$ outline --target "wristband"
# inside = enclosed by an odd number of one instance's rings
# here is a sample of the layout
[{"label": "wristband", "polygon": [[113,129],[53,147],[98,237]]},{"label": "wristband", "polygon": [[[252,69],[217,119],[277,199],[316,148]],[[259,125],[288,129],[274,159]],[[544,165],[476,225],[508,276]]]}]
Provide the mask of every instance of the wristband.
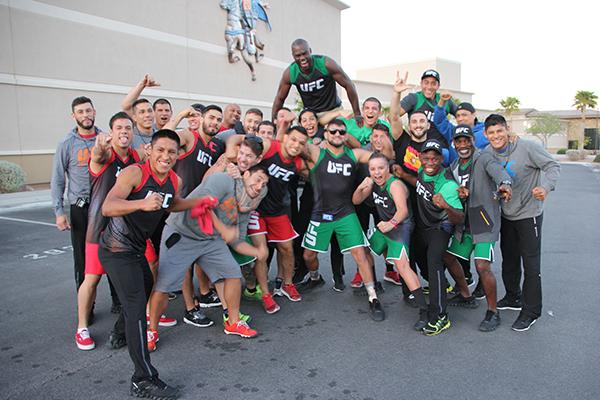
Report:
[{"label": "wristband", "polygon": [[387,222],[391,223],[395,227],[396,227],[401,223],[394,218],[393,218]]}]

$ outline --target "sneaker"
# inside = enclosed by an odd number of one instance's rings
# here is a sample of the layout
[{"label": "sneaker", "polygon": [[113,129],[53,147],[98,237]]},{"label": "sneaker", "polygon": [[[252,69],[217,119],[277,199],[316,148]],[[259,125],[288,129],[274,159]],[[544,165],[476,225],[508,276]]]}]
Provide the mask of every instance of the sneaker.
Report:
[{"label": "sneaker", "polygon": [[466,308],[473,309],[478,307],[478,304],[473,296],[465,297],[467,298],[463,297],[460,293],[448,300],[448,305],[453,306]]},{"label": "sneaker", "polygon": [[227,321],[224,326],[224,333],[229,334],[238,335],[245,338],[253,338],[259,333],[255,330],[250,328],[246,322],[241,320],[236,324],[230,324]]},{"label": "sneaker", "polygon": [[147,379],[136,382],[131,381],[130,394],[132,396],[142,398],[147,398],[163,400],[167,400],[176,399],[179,394],[177,389],[168,385],[156,377]]},{"label": "sneaker", "polygon": [[302,283],[309,279],[309,274],[307,269],[301,269],[299,268],[295,270],[292,280],[293,283],[296,284]]},{"label": "sneaker", "polygon": [[398,272],[394,270],[395,271],[391,271],[385,272],[384,277],[384,281],[400,286],[401,284],[401,280],[400,276]]},{"label": "sneaker", "polygon": [[125,347],[127,344],[126,338],[124,334],[118,334],[113,331],[112,331],[109,337],[109,340],[108,344],[111,349],[116,350]]},{"label": "sneaker", "polygon": [[379,322],[384,320],[385,318],[385,313],[383,309],[379,300],[376,298],[369,302],[369,308],[371,316],[372,319]]},{"label": "sneaker", "polygon": [[295,285],[293,284],[283,284],[279,290],[281,294],[281,296],[283,296],[287,297],[290,301],[297,302],[301,301],[302,297],[301,296],[297,290]]},{"label": "sneaker", "polygon": [[275,302],[271,293],[267,293],[262,296],[263,307],[264,307],[266,313],[271,314],[273,314],[280,310],[280,306]]},{"label": "sneaker", "polygon": [[149,352],[151,352],[155,351],[157,347],[157,343],[159,340],[158,331],[150,329],[147,329],[147,347]]},{"label": "sneaker", "polygon": [[212,326],[214,322],[209,318],[197,307],[190,311],[186,311],[183,318],[183,322],[197,327],[207,327]]},{"label": "sneaker", "polygon": [[494,312],[490,310],[487,310],[484,320],[480,323],[479,330],[483,332],[490,332],[495,330],[500,324],[500,316],[498,311]]},{"label": "sneaker", "polygon": [[432,336],[437,335],[450,328],[451,327],[451,323],[447,315],[439,316],[436,321],[430,321],[423,329],[423,333],[428,336]]},{"label": "sneaker", "polygon": [[274,291],[280,291],[282,287],[283,283],[283,279],[278,277],[277,277],[274,282]]},{"label": "sneaker", "polygon": [[324,285],[326,283],[321,275],[319,275],[319,279],[315,280],[311,278],[307,281],[306,282],[299,285],[300,292],[309,292],[316,288],[317,288]]},{"label": "sneaker", "polygon": [[122,305],[119,303],[112,303],[110,311],[113,314],[120,314],[122,310]]},{"label": "sneaker", "polygon": [[[250,315],[246,314],[244,314],[241,312],[239,312],[238,317],[239,320],[247,323],[252,319]],[[224,314],[223,315],[223,322],[226,323],[229,321],[229,317]]]},{"label": "sneaker", "polygon": [[537,321],[537,319],[529,316],[526,316],[521,313],[512,326],[512,330],[520,332],[529,330],[532,325]]},{"label": "sneaker", "polygon": [[361,276],[359,272],[357,271],[354,277],[351,281],[350,286],[354,288],[360,288],[364,286],[363,281]]},{"label": "sneaker", "polygon": [[521,311],[522,307],[521,299],[513,300],[508,299],[505,295],[505,297],[498,301],[497,304],[497,309],[500,310],[508,310]]},{"label": "sneaker", "polygon": [[242,294],[246,299],[256,301],[261,301],[262,299],[263,293],[259,286],[256,286],[254,292],[250,292],[248,288],[245,288]]},{"label": "sneaker", "polygon": [[[455,288],[451,285],[447,285],[446,289],[446,293],[448,294],[452,294],[456,293],[455,290]],[[422,291],[424,295],[428,295],[430,294],[430,290],[429,286],[426,286],[422,288]]]},{"label": "sneaker", "polygon": [[200,295],[198,299],[198,303],[199,307],[204,308],[208,308],[217,307],[222,305],[220,300],[216,292],[212,290],[210,292],[205,295]]},{"label": "sneaker", "polygon": [[470,287],[471,286],[474,284],[474,281],[472,276],[470,276],[465,278],[467,285],[468,286]]},{"label": "sneaker", "polygon": [[378,295],[385,292],[385,290],[383,286],[380,281],[375,281],[374,285],[376,293]]},{"label": "sneaker", "polygon": [[419,317],[418,321],[414,324],[414,329],[417,331],[422,331],[427,325],[429,321],[428,314],[428,310],[426,309],[420,309],[419,312]]},{"label": "sneaker", "polygon": [[418,308],[418,303],[417,305],[416,300],[413,294],[409,294],[404,296],[403,297],[404,302],[410,307],[414,308]]},{"label": "sneaker", "polygon": [[[160,317],[158,325],[164,327],[169,327],[174,326],[177,324],[177,320],[173,318],[168,317],[164,314]],[[148,325],[150,322],[150,318],[148,314],[147,313],[146,318]]]},{"label": "sneaker", "polygon": [[80,331],[76,332],[75,338],[77,347],[81,350],[91,350],[95,348],[95,343],[91,337],[88,329],[86,328],[85,328]]},{"label": "sneaker", "polygon": [[177,294],[173,292],[169,292],[168,295],[168,299],[169,301],[177,299]]},{"label": "sneaker", "polygon": [[475,289],[472,294],[475,299],[480,300],[485,299],[486,296],[484,291],[483,286],[479,281]]},{"label": "sneaker", "polygon": [[344,285],[343,279],[335,279],[334,277],[333,281],[334,285],[333,285],[332,289],[337,292],[343,292],[345,288],[345,283]]}]

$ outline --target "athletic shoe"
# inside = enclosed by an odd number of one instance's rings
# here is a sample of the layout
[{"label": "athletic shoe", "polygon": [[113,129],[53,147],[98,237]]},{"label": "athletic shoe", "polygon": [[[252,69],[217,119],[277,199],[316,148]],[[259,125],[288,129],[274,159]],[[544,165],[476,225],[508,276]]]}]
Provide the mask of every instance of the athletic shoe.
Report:
[{"label": "athletic shoe", "polygon": [[385,272],[384,277],[384,281],[392,283],[392,284],[400,286],[401,284],[401,280],[400,276],[398,272],[394,270],[395,271],[389,271]]},{"label": "athletic shoe", "polygon": [[302,269],[298,268],[296,268],[292,280],[293,284],[298,284],[304,282],[308,279],[309,279],[309,274],[307,269],[305,268]]},{"label": "athletic shoe", "polygon": [[[455,288],[451,285],[447,285],[446,289],[446,293],[448,294],[452,294],[455,293]],[[422,288],[422,290],[424,295],[428,295],[430,294],[430,290],[429,286],[426,286]]]},{"label": "athletic shoe", "polygon": [[283,284],[283,279],[277,277],[274,282],[274,290],[276,291],[280,290]]},{"label": "athletic shoe", "polygon": [[512,330],[521,332],[529,330],[532,325],[537,321],[537,319],[529,316],[527,316],[521,313],[512,326]]},{"label": "athletic shoe", "polygon": [[487,310],[484,320],[480,323],[479,330],[483,332],[490,332],[495,330],[500,324],[500,315],[498,311],[494,312],[490,310]]},{"label": "athletic shoe", "polygon": [[122,310],[122,305],[119,303],[112,303],[110,311],[113,314],[119,314]]},{"label": "athletic shoe", "polygon": [[[164,327],[169,327],[174,326],[177,324],[177,320],[173,318],[168,317],[164,314],[160,317],[158,325]],[[150,323],[150,319],[149,315],[146,315],[146,319],[148,324]]]},{"label": "athletic shoe", "polygon": [[359,288],[363,287],[364,284],[361,276],[359,272],[357,271],[355,275],[350,284],[351,287],[355,288]]},{"label": "athletic shoe", "polygon": [[420,309],[419,312],[419,317],[418,321],[414,324],[414,329],[417,331],[422,331],[427,325],[429,321],[428,314],[428,310],[426,309]]},{"label": "athletic shoe", "polygon": [[271,314],[273,314],[280,310],[280,306],[275,302],[271,293],[267,293],[262,296],[263,307],[264,307],[266,313]]},{"label": "athletic shoe", "polygon": [[159,400],[169,400],[176,399],[179,394],[177,389],[168,385],[156,377],[147,379],[136,382],[131,381],[130,395],[139,398],[147,398]]},{"label": "athletic shoe", "polygon": [[214,322],[209,318],[197,307],[190,311],[186,311],[183,318],[183,322],[197,327],[207,327],[212,326]]},{"label": "athletic shoe", "polygon": [[259,286],[257,285],[254,292],[250,292],[248,288],[245,288],[243,292],[242,293],[243,297],[244,297],[249,300],[260,301],[262,300],[263,293]]},{"label": "athletic shoe", "polygon": [[379,322],[384,320],[385,318],[385,313],[381,305],[380,301],[376,298],[369,302],[369,308],[371,316],[372,319]]},{"label": "athletic shoe", "polygon": [[467,286],[470,286],[474,284],[474,280],[473,280],[472,276],[464,278],[466,279]]},{"label": "athletic shoe", "polygon": [[297,302],[301,301],[302,299],[301,295],[299,293],[296,288],[297,287],[293,284],[283,284],[280,290],[279,291],[281,296],[283,296],[287,297],[290,301]]},{"label": "athletic shoe", "polygon": [[475,289],[472,294],[475,298],[475,299],[480,300],[485,299],[485,294],[482,283],[480,282],[479,281]]},{"label": "athletic shoe", "polygon": [[177,294],[173,292],[169,292],[168,295],[168,299],[169,301],[174,300],[177,298]]},{"label": "athletic shoe", "polygon": [[108,344],[111,349],[116,350],[126,346],[127,344],[126,338],[124,334],[118,334],[113,331],[111,331]]},{"label": "athletic shoe", "polygon": [[[246,314],[244,314],[241,312],[239,312],[238,317],[239,320],[247,323],[252,319],[250,315]],[[223,316],[223,322],[226,323],[229,321],[229,316],[226,316],[224,313]]]},{"label": "athletic shoe", "polygon": [[224,326],[224,334],[230,334],[237,335],[246,338],[253,338],[259,333],[255,330],[250,328],[246,322],[241,320],[234,324],[230,324],[227,321]]},{"label": "athletic shoe", "polygon": [[410,307],[414,308],[418,308],[418,303],[417,305],[416,300],[413,294],[409,294],[404,296],[403,297],[404,302]]},{"label": "athletic shoe", "polygon": [[75,338],[77,347],[81,350],[91,350],[95,348],[95,343],[91,337],[88,329],[86,328],[85,328],[80,331],[76,332]]},{"label": "athletic shoe", "polygon": [[307,281],[299,285],[298,287],[301,293],[309,292],[316,288],[317,288],[324,285],[326,283],[321,275],[319,275],[319,279],[315,280],[311,278]]},{"label": "athletic shoe", "polygon": [[521,311],[522,309],[522,303],[520,299],[514,300],[512,300],[508,299],[505,295],[505,297],[498,301],[497,304],[497,309],[500,310],[508,310]]},{"label": "athletic shoe", "polygon": [[478,304],[473,296],[465,297],[467,298],[463,297],[460,293],[448,300],[448,305],[453,306],[466,308],[473,309],[478,307]]},{"label": "athletic shoe", "polygon": [[344,285],[343,279],[338,279],[334,278],[333,281],[334,285],[333,285],[332,289],[337,292],[343,292],[345,288],[345,283]]},{"label": "athletic shoe", "polygon": [[221,306],[222,304],[216,292],[212,290],[210,292],[205,295],[200,295],[198,299],[198,305],[202,308],[209,308]]},{"label": "athletic shoe", "polygon": [[451,323],[447,315],[439,316],[436,321],[430,321],[423,329],[423,333],[428,336],[432,336],[437,335],[450,328]]},{"label": "athletic shoe", "polygon": [[158,331],[150,329],[147,329],[147,347],[149,352],[151,352],[155,351],[157,346],[157,342],[159,341]]}]

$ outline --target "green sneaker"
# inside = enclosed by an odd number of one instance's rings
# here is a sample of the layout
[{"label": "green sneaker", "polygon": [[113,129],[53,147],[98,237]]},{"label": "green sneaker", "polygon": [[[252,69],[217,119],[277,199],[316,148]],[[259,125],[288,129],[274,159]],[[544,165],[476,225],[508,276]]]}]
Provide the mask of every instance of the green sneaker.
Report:
[{"label": "green sneaker", "polygon": [[423,333],[428,336],[433,336],[441,333],[451,327],[451,322],[446,314],[438,317],[437,321],[433,322],[429,322],[423,329]]},{"label": "green sneaker", "polygon": [[246,288],[244,289],[242,293],[243,297],[249,300],[258,301],[262,301],[263,292],[261,290],[259,286],[256,286],[256,291],[252,293]]},{"label": "green sneaker", "polygon": [[[251,316],[250,315],[244,314],[241,312],[239,312],[239,320],[247,323],[251,320]],[[223,314],[223,321],[224,323],[228,322],[229,318],[224,315],[226,314]]]}]

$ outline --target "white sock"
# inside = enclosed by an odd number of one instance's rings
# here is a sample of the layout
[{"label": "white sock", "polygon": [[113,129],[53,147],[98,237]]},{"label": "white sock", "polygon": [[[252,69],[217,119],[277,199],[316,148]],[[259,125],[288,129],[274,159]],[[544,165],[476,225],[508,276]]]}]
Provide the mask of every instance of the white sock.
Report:
[{"label": "white sock", "polygon": [[367,292],[368,296],[369,302],[371,302],[375,299],[377,299],[377,295],[375,289],[374,283],[372,282],[368,283],[365,283],[365,288]]},{"label": "white sock", "polygon": [[77,330],[77,333],[80,333],[85,330],[88,330],[88,328],[86,327],[82,328],[78,328]]}]

